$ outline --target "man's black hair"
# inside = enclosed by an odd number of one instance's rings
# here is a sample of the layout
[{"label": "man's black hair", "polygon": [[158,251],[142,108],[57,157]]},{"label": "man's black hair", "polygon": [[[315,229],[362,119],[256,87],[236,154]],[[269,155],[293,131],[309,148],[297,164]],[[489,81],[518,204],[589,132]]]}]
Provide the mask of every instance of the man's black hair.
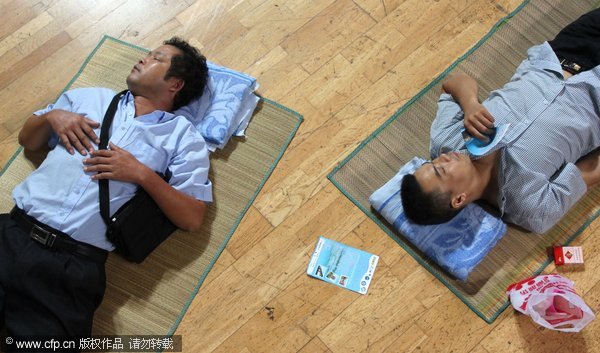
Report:
[{"label": "man's black hair", "polygon": [[170,67],[164,79],[167,79],[172,77],[182,79],[185,83],[182,89],[175,96],[172,109],[175,110],[187,104],[194,99],[202,95],[208,79],[208,69],[206,59],[197,48],[194,47],[184,40],[178,37],[174,37],[164,41],[163,44],[172,46],[178,48],[182,53],[172,57]]},{"label": "man's black hair", "polygon": [[403,177],[401,185],[401,198],[404,211],[408,219],[417,224],[425,225],[438,224],[446,222],[452,219],[455,215],[459,213],[460,209],[453,208],[451,204],[451,193],[438,190],[427,193],[424,191],[416,178],[413,174],[408,174]]}]

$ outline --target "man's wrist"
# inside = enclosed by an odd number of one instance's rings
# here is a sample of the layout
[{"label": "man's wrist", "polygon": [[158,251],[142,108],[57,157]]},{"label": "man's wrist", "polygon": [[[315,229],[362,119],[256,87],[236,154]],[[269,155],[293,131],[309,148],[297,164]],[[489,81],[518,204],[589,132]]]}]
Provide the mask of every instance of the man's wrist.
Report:
[{"label": "man's wrist", "polygon": [[135,183],[145,189],[149,188],[153,181],[151,180],[154,178],[160,178],[154,171],[145,165],[141,163],[139,163],[138,171],[137,174],[136,172],[137,176]]},{"label": "man's wrist", "polygon": [[466,113],[470,112],[473,110],[474,110],[478,109],[481,104],[478,100],[477,97],[470,97],[462,104],[464,105],[463,110]]}]

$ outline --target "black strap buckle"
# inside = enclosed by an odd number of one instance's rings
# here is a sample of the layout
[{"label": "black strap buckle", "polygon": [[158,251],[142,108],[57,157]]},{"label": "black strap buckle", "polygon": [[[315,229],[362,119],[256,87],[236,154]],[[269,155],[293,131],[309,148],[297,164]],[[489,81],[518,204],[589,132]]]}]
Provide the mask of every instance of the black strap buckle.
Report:
[{"label": "black strap buckle", "polygon": [[57,237],[58,236],[49,231],[44,229],[39,226],[35,224],[34,224],[31,230],[30,235],[31,238],[45,246],[50,247],[48,248],[52,247]]},{"label": "black strap buckle", "polygon": [[566,71],[572,74],[576,74],[580,72],[581,68],[581,66],[576,63],[570,61],[565,59],[562,59],[560,63],[562,68]]}]

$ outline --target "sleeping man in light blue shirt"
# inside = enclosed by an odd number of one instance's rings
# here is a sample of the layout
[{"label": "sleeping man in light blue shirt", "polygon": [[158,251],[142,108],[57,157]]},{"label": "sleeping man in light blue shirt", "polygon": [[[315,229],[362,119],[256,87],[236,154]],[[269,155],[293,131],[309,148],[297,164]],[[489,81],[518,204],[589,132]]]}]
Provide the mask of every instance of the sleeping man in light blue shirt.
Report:
[{"label": "sleeping man in light blue shirt", "polygon": [[[0,215],[0,331],[4,324],[8,334],[14,336],[86,337],[90,335],[94,311],[101,302],[105,288],[104,264],[106,252],[115,249],[105,236],[106,226],[99,212],[99,179],[110,179],[110,215],[118,209],[134,195],[138,186],[144,188],[170,220],[178,227],[185,230],[196,230],[202,225],[207,203],[212,202],[212,185],[208,177],[209,164],[208,153],[203,137],[186,118],[169,113],[202,94],[207,78],[206,59],[185,41],[173,38],[141,59],[133,68],[127,79],[128,91],[120,98],[111,128],[109,150],[97,150],[100,125],[115,92],[104,88],[81,88],[66,92],[55,103],[37,112],[27,120],[19,136],[19,142],[28,150],[41,150],[51,147],[42,165],[14,190],[13,196],[16,206],[10,215]],[[51,241],[32,236],[34,227],[42,228],[42,235],[55,233],[59,236]],[[169,169],[172,178],[167,182],[156,173]]]},{"label": "sleeping man in light blue shirt", "polygon": [[[534,232],[543,233],[559,221],[564,214],[600,179],[600,153],[594,150],[600,146],[600,119],[598,115],[600,95],[600,65],[572,76],[562,70],[559,60],[547,42],[529,49],[527,58],[518,68],[511,80],[502,88],[493,92],[482,104],[477,101],[477,82],[465,74],[459,73],[452,75],[443,85],[443,92],[438,103],[438,113],[431,127],[431,139],[430,152],[433,160],[419,168],[411,178],[405,178],[402,185],[402,195],[404,208],[411,221],[424,224],[441,223],[449,220],[468,203],[478,200],[484,200],[497,209],[504,220]],[[482,156],[472,156],[467,153],[462,131],[466,129],[470,134],[483,140],[488,129],[510,123],[506,133],[496,146]],[[437,201],[429,203],[418,196],[419,192],[430,195]],[[426,210],[420,209],[417,204],[428,205]]]},{"label": "sleeping man in light blue shirt", "polygon": [[[431,128],[430,152],[432,161],[421,166],[414,174],[404,179],[401,188],[404,209],[409,219],[418,224],[434,224],[448,221],[470,202],[481,200],[496,208],[503,219],[533,232],[542,233],[550,229],[588,190],[600,180],[600,111],[600,65],[572,74],[567,71],[548,42],[529,48],[527,59],[523,61],[510,81],[503,87],[495,91],[481,104],[477,99],[478,86],[474,79],[462,73],[456,73],[443,83],[443,92],[438,103],[438,112]],[[473,137],[486,141],[491,128],[510,124],[506,133],[495,146],[481,156],[470,155],[467,151],[463,129]],[[600,39],[594,35],[591,42]],[[596,11],[592,16],[599,16],[600,12]]]},{"label": "sleeping man in light blue shirt", "polygon": [[[57,141],[55,137],[51,143],[52,150],[41,165],[22,183],[13,190],[15,205],[39,221],[69,234],[72,238],[106,250],[113,250],[114,246],[105,238],[106,225],[98,211],[98,175],[93,164],[86,164],[98,151],[71,154],[62,144],[55,148]],[[208,152],[203,138],[189,122],[168,112],[157,110],[135,118],[135,97],[128,91],[121,100],[112,124],[110,141],[113,145],[110,152],[121,149],[128,158],[133,157],[151,171],[164,171],[169,169],[172,174],[169,184],[175,191],[206,202],[212,201],[211,184],[208,178]],[[55,102],[45,109],[34,113],[39,116],[54,110],[64,110],[77,113],[95,121],[101,121],[104,115],[103,108],[107,107],[115,94],[112,90],[104,88],[81,88],[66,92]],[[129,176],[133,180],[125,181],[115,178],[110,184],[110,204],[111,214],[131,198],[142,181]],[[192,230],[198,227],[190,223],[201,221],[200,212],[188,224],[180,223],[180,227]]]}]

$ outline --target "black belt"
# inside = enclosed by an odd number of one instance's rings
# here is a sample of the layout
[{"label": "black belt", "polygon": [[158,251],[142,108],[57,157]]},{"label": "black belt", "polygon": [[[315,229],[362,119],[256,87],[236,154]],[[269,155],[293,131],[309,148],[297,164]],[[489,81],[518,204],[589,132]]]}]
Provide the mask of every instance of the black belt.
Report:
[{"label": "black belt", "polygon": [[582,68],[580,65],[569,60],[565,59],[560,59],[559,58],[562,69],[574,75],[580,72]]},{"label": "black belt", "polygon": [[10,213],[11,218],[17,223],[19,227],[27,233],[35,241],[44,247],[63,251],[74,254],[81,255],[99,263],[104,263],[108,255],[108,251],[96,247],[73,239],[66,234],[42,223],[29,216],[21,209],[14,207]]}]

